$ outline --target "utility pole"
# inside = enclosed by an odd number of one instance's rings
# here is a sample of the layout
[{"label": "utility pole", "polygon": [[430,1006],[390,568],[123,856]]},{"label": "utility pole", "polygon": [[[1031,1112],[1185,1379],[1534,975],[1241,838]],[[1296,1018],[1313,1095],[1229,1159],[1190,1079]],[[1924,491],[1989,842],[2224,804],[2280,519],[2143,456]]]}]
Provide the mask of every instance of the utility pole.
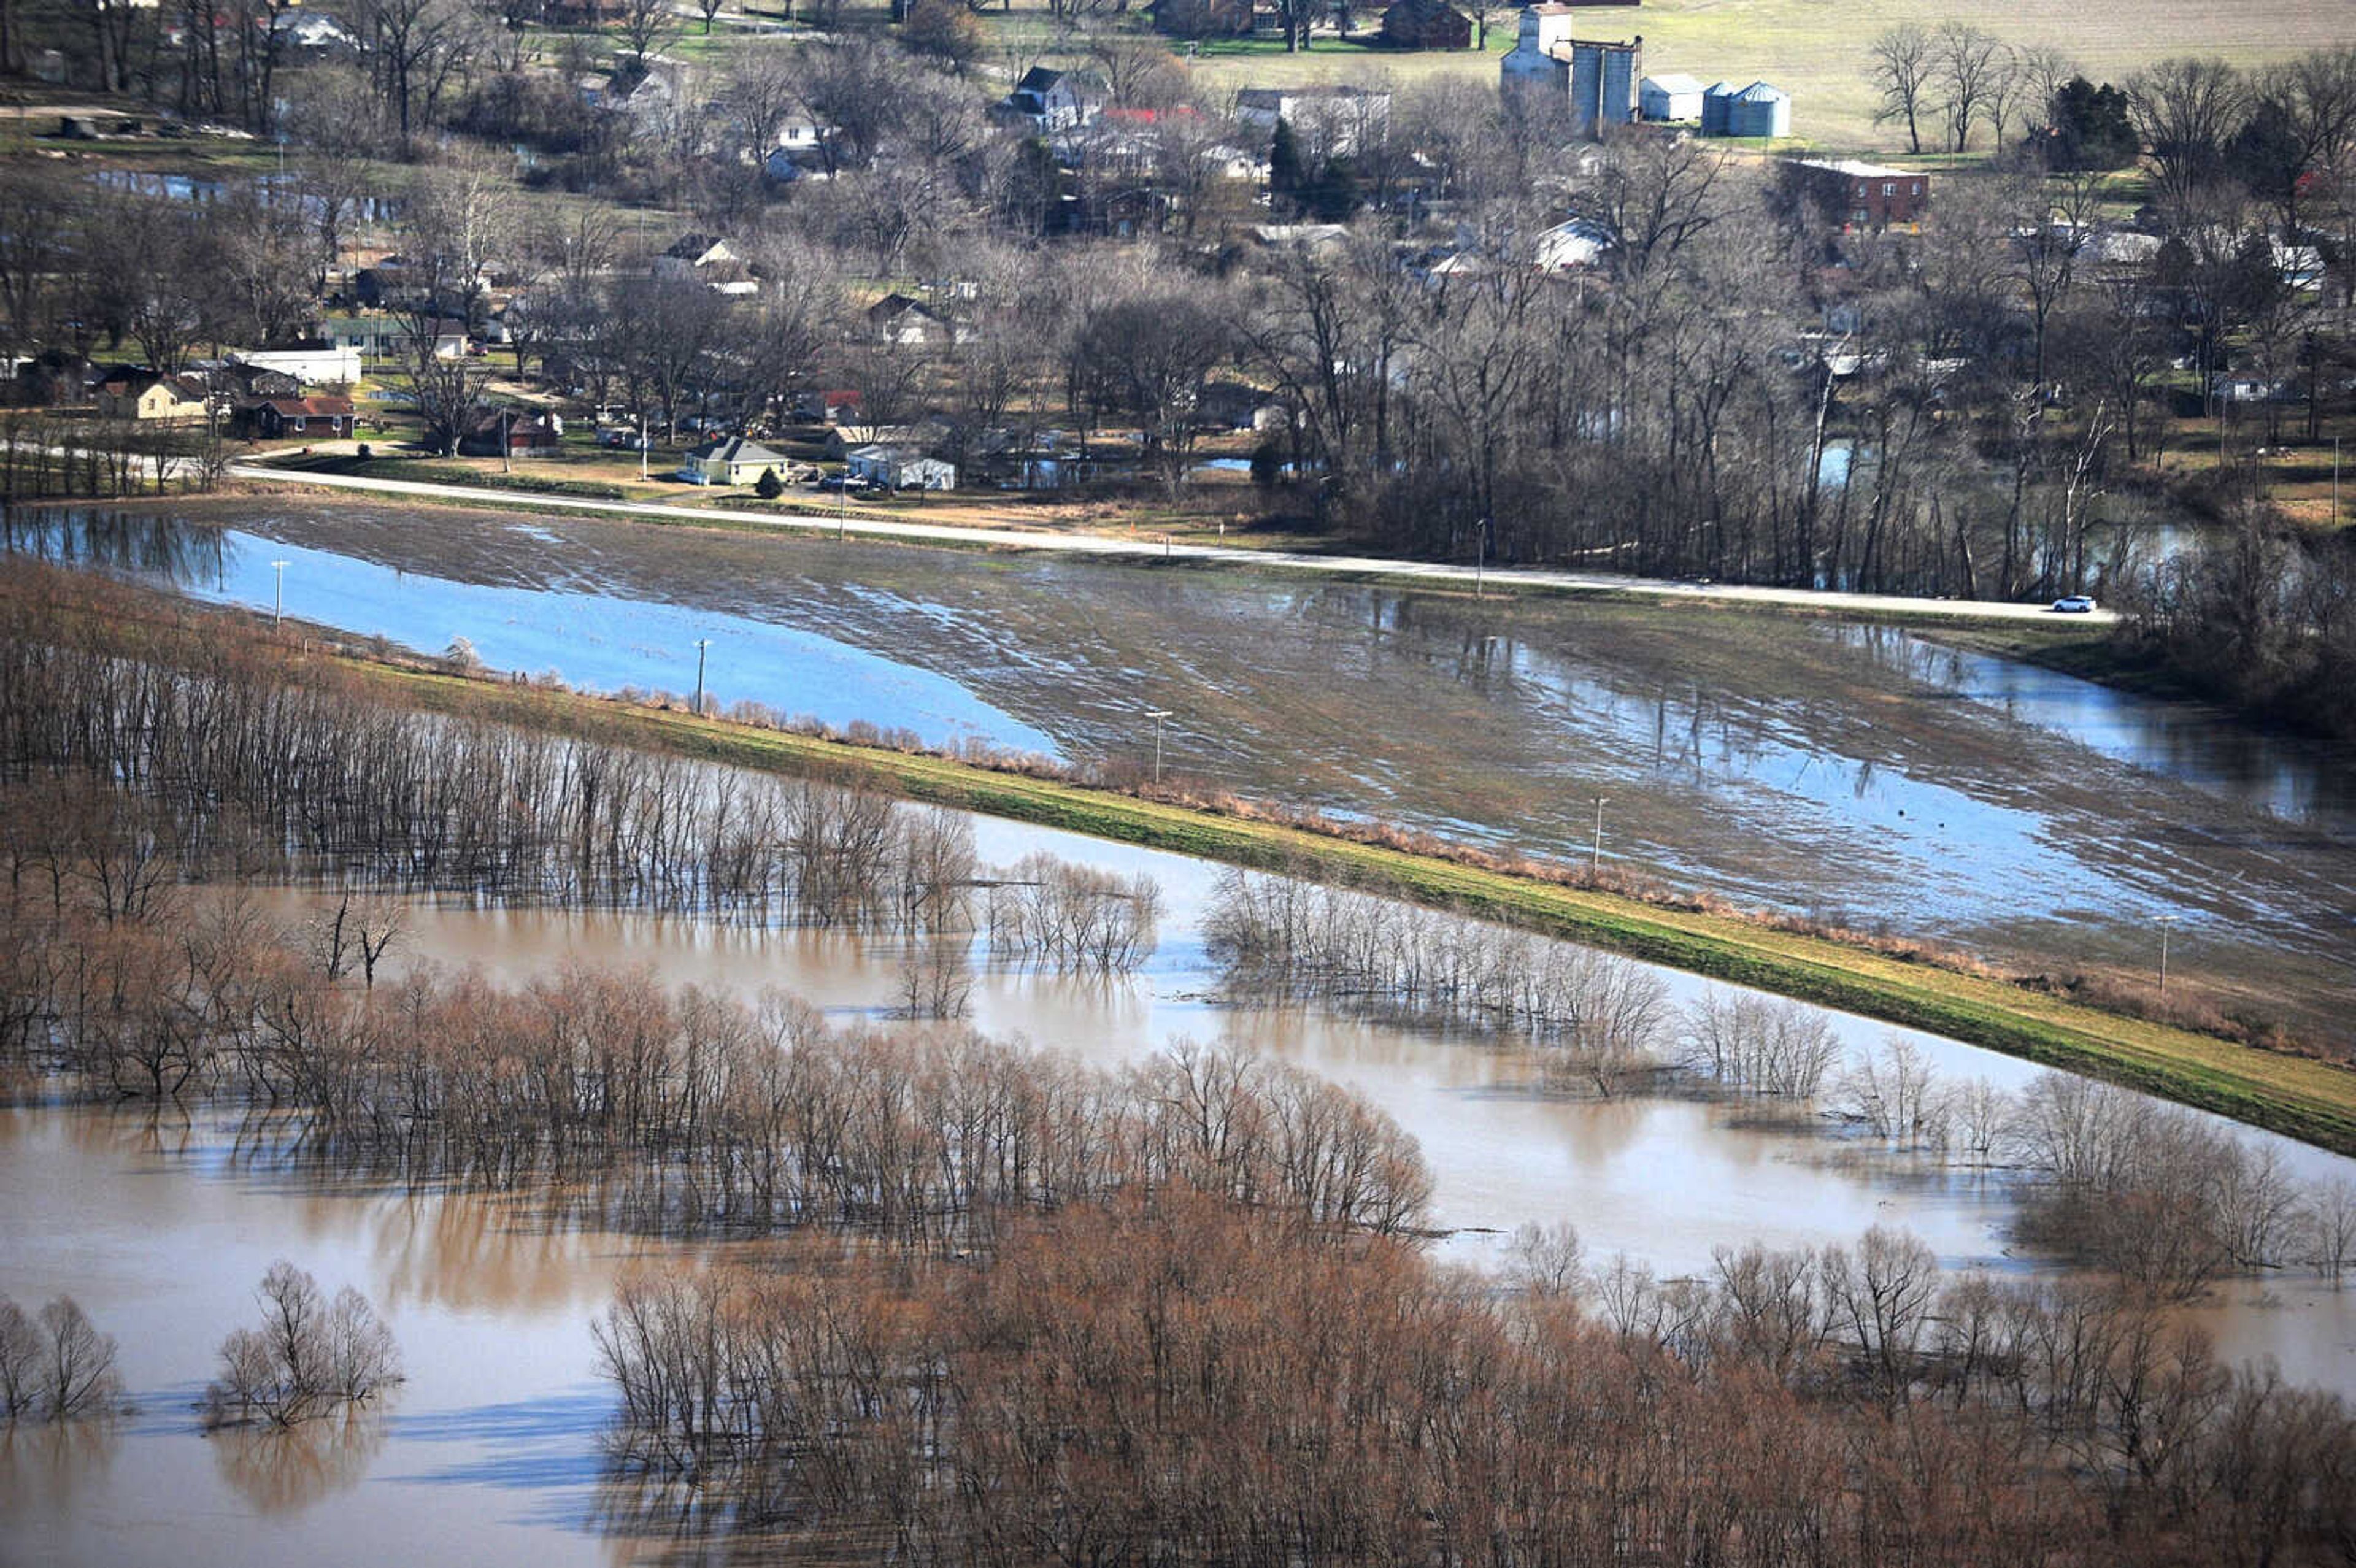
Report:
[{"label": "utility pole", "polygon": [[648,445],[646,430],[645,413],[642,408],[637,413],[637,443],[641,464],[641,482],[648,480]]},{"label": "utility pole", "polygon": [[1146,716],[1152,720],[1154,725],[1153,763],[1153,783],[1157,788],[1161,785],[1162,772],[1162,721],[1172,715],[1173,710],[1162,709],[1151,709],[1147,710]]},{"label": "utility pole", "polygon": [[273,606],[273,628],[283,623],[283,594],[284,572],[290,562],[283,559],[272,561],[275,578]]},{"label": "utility pole", "polygon": [[1598,880],[1600,876],[1600,859],[1603,816],[1603,808],[1608,803],[1608,797],[1594,797],[1595,815],[1590,859],[1590,880]]},{"label": "utility pole", "polygon": [[1482,597],[1485,561],[1485,555],[1492,526],[1491,519],[1483,516],[1477,523],[1475,595],[1476,601]]},{"label": "utility pole", "polygon": [[2163,914],[2155,918],[2160,928],[2160,958],[2158,975],[2158,992],[2160,999],[2164,1002],[2167,989],[2169,934],[2171,926],[2183,917],[2173,914]]},{"label": "utility pole", "polygon": [[698,638],[695,644],[698,650],[698,668],[693,709],[693,713],[699,717],[702,716],[704,693],[706,652],[712,640],[708,638]]}]

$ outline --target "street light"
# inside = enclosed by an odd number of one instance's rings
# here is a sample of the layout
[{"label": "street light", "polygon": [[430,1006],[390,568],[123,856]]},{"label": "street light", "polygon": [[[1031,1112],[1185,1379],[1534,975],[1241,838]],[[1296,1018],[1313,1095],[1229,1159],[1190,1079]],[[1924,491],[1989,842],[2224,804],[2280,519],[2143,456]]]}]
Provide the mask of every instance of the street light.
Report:
[{"label": "street light", "polygon": [[1601,846],[1603,820],[1603,808],[1608,803],[1608,797],[1598,796],[1593,799],[1595,813],[1590,858],[1590,881],[1600,878],[1600,862]]},{"label": "street light", "polygon": [[2165,1000],[2168,976],[2169,948],[2170,927],[2183,918],[2179,914],[2165,914],[2155,917],[2160,930],[2160,955],[2158,974],[2158,992],[2161,1001]]},{"label": "street light", "polygon": [[273,608],[273,627],[283,623],[283,596],[284,572],[290,562],[284,560],[271,561],[275,576]]},{"label": "street light", "polygon": [[1475,595],[1476,600],[1482,597],[1486,549],[1492,528],[1492,520],[1486,517],[1478,519],[1477,528]]},{"label": "street light", "polygon": [[1160,709],[1149,709],[1145,714],[1154,722],[1153,778],[1154,784],[1157,789],[1162,782],[1162,721],[1172,716],[1173,710]]},{"label": "street light", "polygon": [[698,638],[695,643],[698,652],[698,668],[694,701],[692,711],[698,717],[701,717],[703,706],[706,652],[712,640],[708,638]]}]

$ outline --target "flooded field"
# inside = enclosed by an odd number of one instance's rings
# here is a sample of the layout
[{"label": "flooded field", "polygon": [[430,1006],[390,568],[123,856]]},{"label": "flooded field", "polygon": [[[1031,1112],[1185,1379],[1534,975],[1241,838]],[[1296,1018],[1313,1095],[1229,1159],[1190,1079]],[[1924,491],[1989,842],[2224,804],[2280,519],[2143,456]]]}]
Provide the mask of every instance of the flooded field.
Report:
[{"label": "flooded field", "polygon": [[[230,526],[220,539],[157,528],[78,530],[70,544],[208,598],[270,608],[283,582],[286,613],[433,652],[463,635],[492,667],[557,674],[592,688],[693,687],[698,637],[712,638],[706,685],[720,699],[910,730],[937,743],[974,738],[1086,764],[1150,767],[1157,707],[1171,771],[1215,786],[1571,858],[1590,852],[1596,796],[1604,796],[1603,855],[1740,901],[1960,942],[2044,965],[2148,972],[2158,958],[2156,916],[2180,914],[2172,963],[2236,1004],[2289,1013],[2323,1037],[2347,1040],[2344,999],[2356,981],[2356,752],[2257,733],[2218,718],[1882,630],[1787,618],[1552,602],[1513,603],[1352,584],[447,511],[272,499],[209,504],[183,513]],[[55,530],[20,530],[20,543],[68,544]]]},{"label": "flooded field", "polygon": [[[347,1188],[241,1155],[224,1118],[98,1108],[10,1110],[0,1122],[0,1286],[22,1301],[70,1291],[121,1344],[138,1413],[107,1428],[21,1431],[0,1445],[0,1502],[9,1561],[228,1563],[268,1556],[380,1561],[603,1562],[631,1558],[657,1543],[607,1535],[596,1436],[608,1410],[587,1328],[619,1270],[636,1257],[686,1257],[696,1248],[547,1227],[524,1206]],[[2008,1177],[1877,1150],[1823,1118],[1774,1127],[1743,1124],[1729,1103],[1678,1097],[1593,1102],[1547,1092],[1527,1052],[1223,995],[1200,929],[1217,871],[1197,862],[984,820],[976,824],[981,857],[1004,865],[1034,849],[1158,879],[1168,902],[1160,948],[1146,968],[1122,980],[1076,981],[1004,966],[983,969],[973,999],[979,1027],[1112,1065],[1183,1038],[1241,1043],[1360,1089],[1419,1138],[1435,1172],[1439,1255],[1485,1269],[1519,1222],[1571,1221],[1598,1261],[1623,1250],[1667,1275],[1707,1267],[1715,1244],[1844,1243],[1876,1222],[1920,1233],[1949,1265],[2021,1275],[2042,1267],[2011,1245]],[[495,977],[519,982],[569,959],[650,967],[666,979],[750,993],[776,985],[800,992],[839,1019],[879,1015],[894,1001],[899,946],[892,941],[807,931],[762,931],[649,916],[505,912],[418,901],[400,964],[481,965]],[[191,1406],[223,1332],[251,1316],[252,1284],[276,1256],[368,1293],[398,1335],[411,1378],[385,1411],[282,1436],[199,1435]],[[2289,1378],[2356,1392],[2356,1291],[2331,1292],[2304,1277],[2225,1283],[2194,1310],[2233,1356],[2275,1355]],[[1909,1035],[1947,1078],[2025,1082],[2031,1068],[1948,1042]],[[2356,1162],[2280,1144],[2304,1179],[2356,1175]],[[1833,1019],[1851,1051],[1871,1050],[1893,1031],[1861,1020]],[[267,894],[280,919],[298,918],[305,894]],[[1701,983],[1668,976],[1681,1000]]]}]

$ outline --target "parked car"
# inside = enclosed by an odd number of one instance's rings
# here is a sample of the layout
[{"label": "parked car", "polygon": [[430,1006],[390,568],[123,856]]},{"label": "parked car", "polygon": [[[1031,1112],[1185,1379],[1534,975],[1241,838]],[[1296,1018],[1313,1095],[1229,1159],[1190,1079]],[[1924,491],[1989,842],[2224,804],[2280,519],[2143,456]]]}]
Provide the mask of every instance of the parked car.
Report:
[{"label": "parked car", "polygon": [[2058,600],[2050,606],[2052,612],[2066,613],[2089,613],[2097,608],[2096,601],[2091,596],[2081,594],[2072,594]]},{"label": "parked car", "polygon": [[844,475],[827,475],[816,481],[817,487],[822,491],[845,491],[855,493],[871,488],[870,481],[858,476]]}]

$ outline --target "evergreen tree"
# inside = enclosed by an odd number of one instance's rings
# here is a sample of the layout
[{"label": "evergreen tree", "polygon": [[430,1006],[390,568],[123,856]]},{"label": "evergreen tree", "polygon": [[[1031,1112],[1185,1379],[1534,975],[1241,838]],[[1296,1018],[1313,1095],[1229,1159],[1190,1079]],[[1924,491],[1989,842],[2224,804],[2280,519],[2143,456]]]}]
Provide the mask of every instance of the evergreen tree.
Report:
[{"label": "evergreen tree", "polygon": [[1280,118],[1276,125],[1269,155],[1269,187],[1276,205],[1297,208],[1299,197],[1304,184],[1304,169],[1296,136],[1289,122]]},{"label": "evergreen tree", "polygon": [[2134,163],[2141,149],[2129,120],[2126,95],[2107,83],[2098,88],[2083,77],[2073,78],[2055,94],[2040,140],[2049,167],[2058,170],[2121,168]]}]

